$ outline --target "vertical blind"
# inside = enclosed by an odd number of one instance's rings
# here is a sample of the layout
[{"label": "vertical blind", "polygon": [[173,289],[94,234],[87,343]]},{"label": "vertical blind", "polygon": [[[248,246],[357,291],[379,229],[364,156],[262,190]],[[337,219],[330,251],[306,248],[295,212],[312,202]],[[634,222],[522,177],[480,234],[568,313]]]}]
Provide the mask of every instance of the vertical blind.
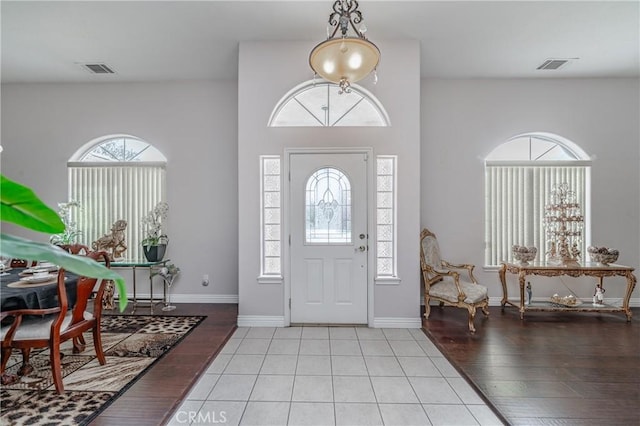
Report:
[{"label": "vertical blind", "polygon": [[[543,260],[548,247],[544,224],[545,206],[550,203],[551,191],[554,185],[567,183],[576,196],[576,200],[581,206],[583,216],[588,217],[588,204],[589,166],[532,166],[487,164],[485,171],[485,239],[486,243],[485,256],[485,265],[494,266],[509,259],[512,245],[536,246],[538,250],[538,260]],[[588,235],[583,234],[580,249],[584,257]],[[589,229],[586,225],[583,233]]]},{"label": "vertical blind", "polygon": [[89,246],[100,237],[111,232],[111,227],[116,220],[124,219],[129,223],[125,231],[125,243],[128,247],[124,254],[127,259],[142,260],[144,256],[140,243],[144,237],[145,230],[140,220],[159,203],[165,199],[165,166],[156,165],[133,164],[118,166],[111,165],[68,166],[69,180],[69,198],[80,203],[81,209],[75,209],[72,213],[81,233],[79,241]]}]

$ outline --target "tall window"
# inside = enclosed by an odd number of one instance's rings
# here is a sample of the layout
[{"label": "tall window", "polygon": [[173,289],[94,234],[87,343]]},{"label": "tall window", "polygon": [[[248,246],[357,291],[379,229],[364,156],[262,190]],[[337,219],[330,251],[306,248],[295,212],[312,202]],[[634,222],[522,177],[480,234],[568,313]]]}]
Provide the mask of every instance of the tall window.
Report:
[{"label": "tall window", "polygon": [[356,126],[389,126],[389,118],[381,104],[371,93],[356,85],[352,85],[350,93],[338,94],[339,86],[333,83],[308,81],[294,88],[281,99],[272,113],[269,123],[269,127],[282,127],[305,126],[311,127]]},{"label": "tall window", "polygon": [[397,276],[396,271],[397,256],[396,241],[397,225],[396,216],[396,207],[397,203],[396,196],[396,168],[397,156],[381,155],[376,158],[376,239],[377,243],[376,250],[376,272],[377,277],[393,277]]},{"label": "tall window", "polygon": [[552,186],[566,182],[576,195],[576,201],[582,206],[585,225],[580,249],[584,258],[590,235],[589,223],[590,197],[590,173],[591,161],[585,152],[573,143],[559,136],[545,133],[531,133],[516,136],[493,150],[485,160],[485,266],[495,266],[511,258],[510,252],[513,245],[535,246],[539,249],[537,260],[545,260],[545,254],[550,248],[545,235],[544,218],[545,207],[550,201]]},{"label": "tall window", "polygon": [[281,258],[282,254],[281,235],[281,161],[279,156],[264,155],[260,156],[261,178],[261,254],[261,277],[280,277],[282,273],[282,262]]},{"label": "tall window", "polygon": [[141,224],[141,219],[159,202],[165,200],[165,172],[166,158],[155,147],[136,137],[125,135],[116,135],[98,139],[88,143],[74,154],[68,163],[69,199],[80,203],[81,209],[73,209],[72,213],[81,233],[79,241],[88,245],[105,234],[109,233],[114,222],[121,219],[126,220],[128,224],[125,234],[126,251],[124,255],[129,259],[142,260],[144,257],[140,243],[144,237],[144,229]]},{"label": "tall window", "polygon": [[351,221],[351,185],[347,176],[339,170],[334,168],[322,168],[314,173],[307,181],[305,194],[306,204],[305,227],[305,243],[335,244],[346,244],[352,242]]}]

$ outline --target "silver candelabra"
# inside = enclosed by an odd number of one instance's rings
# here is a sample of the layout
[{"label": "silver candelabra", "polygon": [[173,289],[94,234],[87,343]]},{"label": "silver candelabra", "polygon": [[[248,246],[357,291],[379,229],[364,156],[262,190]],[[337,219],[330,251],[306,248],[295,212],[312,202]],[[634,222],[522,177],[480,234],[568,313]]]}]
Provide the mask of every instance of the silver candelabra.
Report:
[{"label": "silver candelabra", "polygon": [[575,192],[569,189],[569,185],[566,183],[553,186],[551,192],[551,203],[545,206],[545,211],[544,224],[546,228],[547,243],[549,244],[549,249],[547,252],[547,260],[552,263],[565,265],[577,263],[581,256],[582,232],[584,224],[584,218],[582,214],[580,204],[576,202]]}]

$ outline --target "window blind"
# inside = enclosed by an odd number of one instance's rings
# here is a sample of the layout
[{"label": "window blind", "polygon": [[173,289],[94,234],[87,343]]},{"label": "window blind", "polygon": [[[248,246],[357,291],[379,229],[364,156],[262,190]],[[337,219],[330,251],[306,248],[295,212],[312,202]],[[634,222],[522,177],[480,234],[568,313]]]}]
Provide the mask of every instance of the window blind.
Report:
[{"label": "window blind", "polygon": [[145,229],[140,220],[160,202],[165,199],[165,166],[153,165],[133,164],[125,166],[68,166],[69,199],[80,202],[81,209],[75,209],[72,213],[81,233],[79,241],[90,246],[93,241],[106,234],[110,234],[113,223],[120,219],[126,220],[128,225],[125,231],[125,243],[128,247],[124,255],[127,259],[144,260],[144,255],[140,243],[144,237]]},{"label": "window blind", "polygon": [[[550,193],[554,185],[565,183],[575,192],[577,202],[581,205],[583,216],[588,217],[589,202],[588,195],[590,166],[543,166],[501,165],[487,163],[485,170],[485,193],[487,198],[485,205],[485,266],[497,266],[503,261],[510,259],[511,247],[517,245],[534,246],[538,248],[537,260],[542,260],[549,248],[546,239],[544,223],[545,204],[550,203]],[[580,248],[583,260],[589,235],[583,234]],[[584,233],[590,228],[585,224]]]}]

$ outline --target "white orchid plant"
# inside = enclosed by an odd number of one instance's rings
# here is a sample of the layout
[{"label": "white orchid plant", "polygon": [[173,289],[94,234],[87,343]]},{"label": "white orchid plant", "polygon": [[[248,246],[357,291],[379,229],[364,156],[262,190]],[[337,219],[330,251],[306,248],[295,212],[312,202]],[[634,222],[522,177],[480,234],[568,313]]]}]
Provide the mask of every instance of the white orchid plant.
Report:
[{"label": "white orchid plant", "polygon": [[72,244],[77,242],[77,239],[81,233],[77,226],[76,222],[71,219],[71,208],[81,208],[80,202],[72,200],[64,203],[58,203],[58,214],[65,226],[65,229],[63,233],[52,235],[50,238],[50,243],[57,245]]},{"label": "white orchid plant", "polygon": [[141,243],[144,246],[152,246],[160,244],[167,243],[168,239],[167,235],[162,232],[162,221],[168,217],[169,204],[165,202],[160,202],[145,216],[141,219],[141,223],[146,226],[146,236]]}]

